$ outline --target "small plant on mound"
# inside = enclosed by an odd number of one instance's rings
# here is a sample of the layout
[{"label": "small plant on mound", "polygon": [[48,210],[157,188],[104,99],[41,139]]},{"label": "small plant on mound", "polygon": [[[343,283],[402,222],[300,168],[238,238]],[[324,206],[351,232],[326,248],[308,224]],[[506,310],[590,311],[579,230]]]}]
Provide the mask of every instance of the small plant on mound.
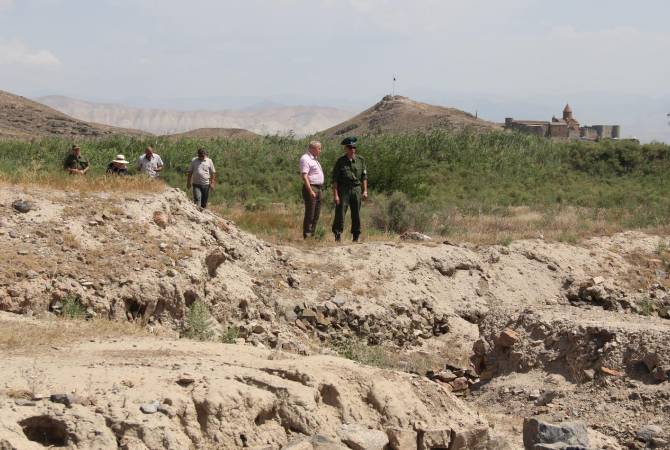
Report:
[{"label": "small plant on mound", "polygon": [[189,308],[186,317],[186,330],[184,335],[188,338],[202,341],[211,340],[214,335],[210,322],[211,316],[207,306],[201,300],[196,300]]},{"label": "small plant on mound", "polygon": [[650,316],[654,314],[654,305],[652,301],[649,297],[642,297],[637,304],[637,309],[640,315],[646,316]]},{"label": "small plant on mound", "polygon": [[72,295],[68,295],[63,302],[62,313],[63,317],[71,319],[80,319],[85,318],[86,314],[86,309],[79,298],[79,297]]},{"label": "small plant on mound", "polygon": [[226,331],[223,335],[221,339],[223,343],[232,344],[236,343],[236,341],[239,337],[239,329],[236,327],[228,327]]}]

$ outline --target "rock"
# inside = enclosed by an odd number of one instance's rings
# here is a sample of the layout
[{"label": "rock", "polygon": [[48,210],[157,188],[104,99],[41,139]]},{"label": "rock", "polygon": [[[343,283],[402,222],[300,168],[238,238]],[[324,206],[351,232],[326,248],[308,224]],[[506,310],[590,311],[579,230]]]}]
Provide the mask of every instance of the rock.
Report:
[{"label": "rock", "polygon": [[450,449],[452,430],[450,429],[426,429],[418,432],[419,449]]},{"label": "rock", "polygon": [[36,404],[34,401],[25,399],[16,399],[14,403],[18,406],[35,406]]},{"label": "rock", "polygon": [[491,441],[488,427],[484,426],[478,426],[467,430],[461,431],[454,430],[452,433],[452,441],[449,448],[451,450],[471,450],[475,449],[482,450],[491,448]]},{"label": "rock", "polygon": [[183,374],[177,379],[176,383],[182,387],[186,387],[193,384],[195,381],[194,377],[189,374]]},{"label": "rock", "polygon": [[155,211],[153,214],[153,222],[158,226],[163,229],[167,228],[168,223],[168,219],[167,215],[163,212],[159,211]]},{"label": "rock", "polygon": [[642,361],[649,371],[649,372],[653,372],[656,367],[660,362],[660,358],[658,354],[656,353],[646,353],[642,359]]},{"label": "rock", "polygon": [[621,377],[625,376],[625,373],[617,370],[608,368],[603,366],[600,369],[601,372],[606,375],[616,377]]},{"label": "rock", "polygon": [[636,438],[645,443],[651,442],[654,438],[663,433],[663,429],[657,425],[646,425],[641,427],[636,434]]},{"label": "rock", "polygon": [[385,433],[378,430],[373,430],[358,424],[347,424],[342,426],[338,432],[338,436],[341,440],[343,442],[353,450],[384,450],[390,441]]},{"label": "rock", "polygon": [[17,200],[12,203],[12,207],[17,211],[21,213],[26,213],[33,209],[33,204],[30,202],[23,200]]},{"label": "rock", "polygon": [[519,334],[510,328],[505,328],[498,338],[497,343],[500,347],[505,348],[509,348],[514,346],[518,342],[520,338]]},{"label": "rock", "polygon": [[594,379],[595,377],[595,370],[593,369],[585,369],[581,371],[583,372],[582,373],[586,379],[590,381]]},{"label": "rock", "polygon": [[49,396],[50,402],[63,404],[67,406],[71,406],[72,404],[72,399],[70,395],[66,394],[53,394]]},{"label": "rock", "polygon": [[287,278],[287,281],[290,287],[297,289],[299,287],[300,283],[300,281],[295,274],[289,274]]},{"label": "rock", "polygon": [[339,307],[341,308],[342,307],[346,304],[347,300],[348,299],[344,296],[339,294],[332,299],[332,303],[333,303]]},{"label": "rock", "polygon": [[591,279],[591,284],[595,286],[598,285],[602,284],[605,280],[603,277],[599,276],[598,276]]},{"label": "rock", "polygon": [[433,378],[438,380],[442,382],[448,383],[452,382],[458,378],[459,377],[450,370],[446,369],[444,369],[434,374]]},{"label": "rock", "polygon": [[463,377],[459,377],[454,380],[450,383],[449,383],[452,388],[455,392],[468,390],[467,389],[469,388],[469,384],[467,378]]},{"label": "rock", "polygon": [[350,448],[323,435],[317,435],[312,438],[311,443],[314,450],[350,450]]},{"label": "rock", "polygon": [[151,403],[141,404],[139,408],[142,413],[147,414],[154,414],[158,412],[160,404],[158,401],[155,401]]},{"label": "rock", "polygon": [[652,373],[654,377],[655,380],[661,382],[667,381],[670,377],[670,368],[663,366],[657,366]]},{"label": "rock", "polygon": [[226,261],[227,257],[223,250],[219,249],[215,249],[215,250],[208,254],[205,259],[205,264],[207,268],[210,277],[215,277],[218,269],[222,263],[223,264]]},{"label": "rock", "polygon": [[310,441],[305,439],[289,442],[286,446],[282,447],[282,450],[314,450],[314,447]]},{"label": "rock", "polygon": [[390,428],[386,430],[387,436],[389,440],[389,445],[392,450],[415,450],[417,446],[417,433],[411,429]]},{"label": "rock", "polygon": [[586,425],[582,422],[565,422],[561,424],[554,424],[542,421],[536,418],[525,418],[523,428],[523,440],[525,449],[537,449],[536,444],[555,444],[557,443],[581,446],[588,449],[589,445],[588,431]]},{"label": "rock", "polygon": [[432,239],[431,237],[421,233],[417,232],[408,231],[400,235],[401,240],[425,241],[431,241]]}]

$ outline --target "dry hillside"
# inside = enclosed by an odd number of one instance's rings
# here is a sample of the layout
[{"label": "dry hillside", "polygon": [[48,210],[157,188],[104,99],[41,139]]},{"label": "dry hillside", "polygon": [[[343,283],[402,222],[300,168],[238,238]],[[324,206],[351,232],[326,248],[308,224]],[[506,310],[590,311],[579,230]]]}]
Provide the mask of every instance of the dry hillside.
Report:
[{"label": "dry hillside", "polygon": [[[670,431],[670,307],[667,238],[631,232],[570,245],[539,240],[516,241],[505,247],[433,241],[380,242],[301,249],[267,244],[211,212],[198,210],[179,189],[144,194],[77,192],[0,186],[0,312],[0,449],[36,449],[52,446],[74,449],[104,448],[141,449],[235,448],[309,450],[379,450],[576,449],[667,448]],[[190,327],[189,308],[204,303],[212,315],[205,330],[213,342],[201,343],[176,337]],[[74,302],[80,305],[89,321],[64,319]],[[365,364],[336,357],[337,353]]]},{"label": "dry hillside", "polygon": [[348,111],[329,107],[307,106],[277,106],[253,109],[213,111],[207,110],[185,111],[170,109],[144,108],[130,107],[122,104],[96,103],[59,96],[47,96],[38,100],[62,112],[80,119],[122,127],[136,128],[157,134],[174,134],[202,128],[238,128],[248,130],[262,135],[267,134],[286,133],[292,130],[296,135],[308,135],[344,120],[351,115]]},{"label": "dry hillside", "polygon": [[229,138],[256,138],[260,137],[259,135],[247,130],[236,128],[201,128],[168,136],[171,138],[176,139],[187,138],[206,139]]},{"label": "dry hillside", "polygon": [[386,96],[378,103],[354,117],[321,133],[331,137],[343,137],[347,135],[363,135],[423,131],[435,129],[460,130],[467,128],[471,128],[477,131],[487,131],[501,129],[498,124],[479,119],[472,115],[461,110],[422,103],[400,96]]},{"label": "dry hillside", "polygon": [[98,137],[115,134],[134,135],[149,134],[137,130],[117,128],[105,125],[90,123],[75,119],[40,103],[0,90],[0,138],[9,138],[28,139],[38,137],[56,136],[63,137]]}]

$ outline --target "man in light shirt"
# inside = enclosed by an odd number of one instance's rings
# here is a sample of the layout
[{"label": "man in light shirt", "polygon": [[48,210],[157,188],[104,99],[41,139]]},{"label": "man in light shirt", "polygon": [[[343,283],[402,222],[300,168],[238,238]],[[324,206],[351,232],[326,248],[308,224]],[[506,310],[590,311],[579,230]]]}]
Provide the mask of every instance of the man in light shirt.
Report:
[{"label": "man in light shirt", "polygon": [[187,188],[193,190],[193,202],[204,209],[207,206],[209,193],[214,187],[216,172],[214,165],[207,152],[204,148],[200,148],[197,152],[197,157],[193,158],[187,172]]},{"label": "man in light shirt", "polygon": [[303,183],[302,194],[304,202],[305,208],[303,224],[303,234],[304,240],[312,236],[315,230],[319,219],[322,193],[322,189],[324,182],[324,174],[318,159],[321,153],[321,143],[317,141],[311,141],[306,152],[300,159],[300,172]]},{"label": "man in light shirt", "polygon": [[160,172],[163,168],[163,162],[160,155],[153,152],[153,148],[151,146],[147,146],[145,150],[145,154],[139,157],[137,164],[137,169],[141,172],[146,173],[149,177],[153,178],[157,178]]}]

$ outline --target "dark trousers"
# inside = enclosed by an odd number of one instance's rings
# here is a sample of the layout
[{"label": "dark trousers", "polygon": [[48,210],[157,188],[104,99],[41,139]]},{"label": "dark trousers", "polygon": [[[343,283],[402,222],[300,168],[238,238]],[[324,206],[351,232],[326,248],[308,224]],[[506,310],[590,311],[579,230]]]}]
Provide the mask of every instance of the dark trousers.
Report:
[{"label": "dark trousers", "polygon": [[344,220],[349,207],[351,210],[351,216],[352,226],[351,231],[354,237],[358,237],[361,232],[361,226],[360,215],[362,200],[362,191],[360,186],[357,186],[349,188],[341,188],[338,193],[340,200],[340,204],[335,206],[335,215],[332,227],[333,233],[340,234],[344,231]]},{"label": "dark trousers", "polygon": [[208,201],[209,192],[210,188],[209,185],[202,185],[192,184],[193,196],[193,200],[196,205],[203,207],[201,208],[206,208]]},{"label": "dark trousers", "polygon": [[306,186],[303,185],[302,194],[305,207],[303,225],[303,237],[308,237],[313,235],[320,216],[321,200],[322,191],[321,190],[321,186],[311,185],[312,189],[316,194],[315,198],[312,197]]}]

